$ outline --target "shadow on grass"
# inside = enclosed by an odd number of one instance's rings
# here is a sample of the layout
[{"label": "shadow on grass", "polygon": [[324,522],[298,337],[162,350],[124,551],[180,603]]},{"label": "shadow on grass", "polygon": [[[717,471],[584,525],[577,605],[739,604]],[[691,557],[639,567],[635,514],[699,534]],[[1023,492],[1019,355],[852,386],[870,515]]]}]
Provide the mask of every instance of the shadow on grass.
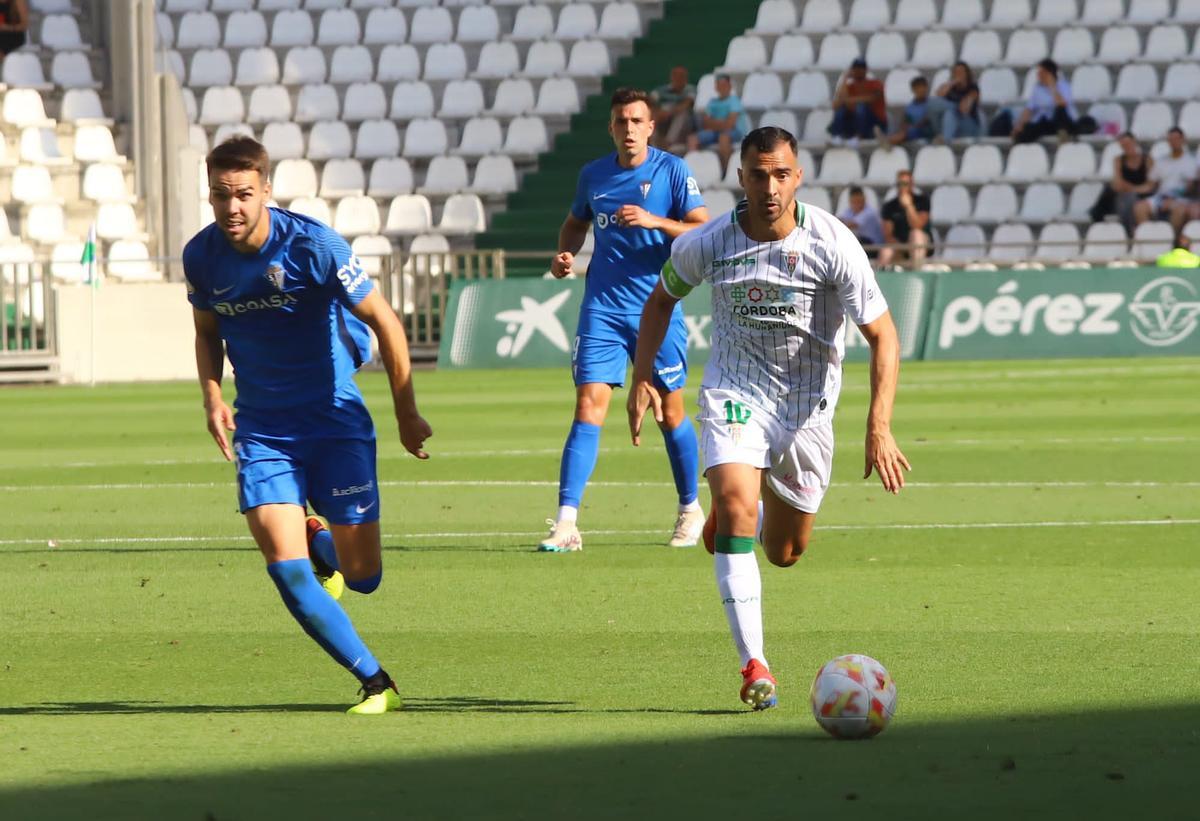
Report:
[{"label": "shadow on grass", "polygon": [[[93,783],[0,789],[0,819],[194,819],[200,821],[355,818],[650,819],[818,818],[859,819],[1107,819],[1196,817],[1193,791],[1200,759],[1200,706],[1174,704],[1153,708],[1043,716],[1004,717],[945,724],[907,725],[902,721],[870,742],[837,742],[820,735],[808,722],[793,727],[786,714],[749,715],[701,728],[706,736],[536,748],[528,747],[432,756],[404,746],[405,716],[400,714],[346,727],[363,739],[396,736],[395,753],[355,761],[99,781]],[[414,706],[473,710],[495,699],[414,699]],[[565,704],[512,702],[513,711]]]}]

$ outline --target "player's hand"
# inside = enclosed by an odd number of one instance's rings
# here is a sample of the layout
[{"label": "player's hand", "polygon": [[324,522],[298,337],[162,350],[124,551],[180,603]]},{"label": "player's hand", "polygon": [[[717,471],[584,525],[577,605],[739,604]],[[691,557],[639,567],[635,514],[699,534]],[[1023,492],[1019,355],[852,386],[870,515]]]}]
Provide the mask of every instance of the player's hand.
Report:
[{"label": "player's hand", "polygon": [[639,227],[653,229],[658,227],[660,218],[635,205],[630,204],[623,206],[616,211],[616,217],[619,224],[626,227]]},{"label": "player's hand", "polygon": [[866,437],[864,480],[869,477],[873,470],[877,473],[885,490],[896,495],[904,486],[904,470],[911,470],[910,464],[898,447],[890,430],[869,430]]},{"label": "player's hand", "polygon": [[652,408],[655,421],[661,423],[663,419],[662,399],[659,393],[648,380],[637,380],[631,388],[627,402],[627,409],[632,443],[635,447],[640,445],[640,433],[643,419],[648,408]]},{"label": "player's hand", "polygon": [[555,278],[560,279],[573,274],[574,254],[564,251],[555,256],[552,261],[551,268],[551,273]]},{"label": "player's hand", "polygon": [[423,449],[424,442],[433,435],[432,427],[416,412],[398,417],[399,433],[402,445],[409,453],[422,460],[426,460],[430,457]]},{"label": "player's hand", "polygon": [[231,462],[233,457],[226,431],[236,431],[233,410],[223,401],[218,400],[210,404],[206,404],[205,409],[208,430],[226,460]]}]

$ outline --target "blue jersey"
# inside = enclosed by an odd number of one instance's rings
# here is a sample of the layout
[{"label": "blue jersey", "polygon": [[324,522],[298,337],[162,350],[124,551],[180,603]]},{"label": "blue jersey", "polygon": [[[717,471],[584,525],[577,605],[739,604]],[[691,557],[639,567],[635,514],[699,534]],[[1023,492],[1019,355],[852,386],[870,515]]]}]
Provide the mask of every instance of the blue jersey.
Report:
[{"label": "blue jersey", "polygon": [[659,277],[659,272],[669,256],[672,238],[663,231],[618,225],[614,218],[615,212],[624,205],[636,205],[655,215],[681,221],[689,211],[704,206],[699,189],[685,162],[672,154],[650,147],[646,161],[634,168],[623,168],[618,164],[616,152],[587,164],[581,171],[571,212],[575,218],[593,223],[595,247],[587,273],[582,310],[624,314],[640,314]]},{"label": "blue jersey", "polygon": [[370,357],[370,338],[367,326],[349,311],[372,291],[372,281],[343,238],[326,225],[302,215],[271,207],[267,212],[271,228],[266,242],[256,253],[237,252],[215,223],[200,231],[185,247],[183,258],[189,300],[195,308],[214,312],[234,371],[240,429],[245,421],[261,432],[283,436],[301,435],[323,430],[339,434],[370,431],[370,421],[352,375]]}]

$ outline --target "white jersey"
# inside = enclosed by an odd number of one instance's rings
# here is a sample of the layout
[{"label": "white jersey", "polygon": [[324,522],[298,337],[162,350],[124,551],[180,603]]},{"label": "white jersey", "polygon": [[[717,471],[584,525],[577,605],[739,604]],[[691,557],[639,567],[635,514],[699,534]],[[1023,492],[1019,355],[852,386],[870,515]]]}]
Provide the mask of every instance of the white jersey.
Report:
[{"label": "white jersey", "polygon": [[810,205],[796,203],[798,225],[785,239],[760,243],[747,237],[737,220],[746,208],[744,200],[735,210],[675,239],[670,259],[662,273],[663,286],[679,299],[706,279],[712,286],[712,349],[701,387],[738,391],[748,401],[795,431],[831,420],[840,391],[846,317],[860,326],[879,318],[888,309],[867,256],[853,233],[830,213]]}]

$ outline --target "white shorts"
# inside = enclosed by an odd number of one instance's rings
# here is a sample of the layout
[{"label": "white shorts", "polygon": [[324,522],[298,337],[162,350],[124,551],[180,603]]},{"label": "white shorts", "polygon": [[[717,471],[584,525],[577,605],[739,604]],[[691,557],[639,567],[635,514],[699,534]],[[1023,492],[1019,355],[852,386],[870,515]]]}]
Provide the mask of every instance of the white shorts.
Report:
[{"label": "white shorts", "polygon": [[728,463],[747,464],[767,471],[767,481],[773,492],[788,505],[803,512],[816,513],[830,483],[834,442],[831,422],[799,430],[790,430],[772,415],[751,406],[736,392],[717,389],[701,389],[699,401],[700,444],[706,469]]}]

